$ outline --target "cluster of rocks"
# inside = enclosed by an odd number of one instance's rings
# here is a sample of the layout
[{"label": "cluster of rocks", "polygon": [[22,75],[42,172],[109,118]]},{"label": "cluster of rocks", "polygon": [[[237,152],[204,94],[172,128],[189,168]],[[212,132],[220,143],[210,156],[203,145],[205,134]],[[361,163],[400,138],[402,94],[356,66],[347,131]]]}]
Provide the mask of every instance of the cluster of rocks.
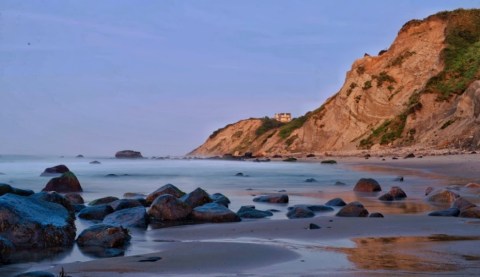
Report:
[{"label": "cluster of rocks", "polygon": [[[448,208],[440,210],[434,211],[428,214],[430,216],[449,216],[453,217],[476,218],[480,218],[480,207],[471,202],[466,198],[449,188],[436,190],[431,187],[427,188],[425,193],[427,200],[435,204],[443,206],[450,205]],[[471,189],[476,187],[480,190],[480,184],[476,184],[470,183],[465,186],[466,189]]]}]

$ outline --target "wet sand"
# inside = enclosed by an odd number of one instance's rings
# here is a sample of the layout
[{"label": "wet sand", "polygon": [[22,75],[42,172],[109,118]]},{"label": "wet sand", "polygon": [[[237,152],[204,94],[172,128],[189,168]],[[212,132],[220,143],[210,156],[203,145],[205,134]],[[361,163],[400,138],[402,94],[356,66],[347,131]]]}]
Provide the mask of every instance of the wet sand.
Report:
[{"label": "wet sand", "polygon": [[[384,218],[343,218],[332,216],[319,216],[312,218],[288,220],[245,220],[239,223],[213,224],[174,227],[147,231],[143,243],[148,243],[152,250],[150,254],[104,259],[59,265],[48,270],[58,275],[62,267],[69,276],[168,276],[193,276],[198,275],[219,276],[383,276],[387,274],[400,275],[480,275],[480,219],[473,219],[449,217],[428,217],[425,212],[433,208],[423,200],[423,187],[411,190],[406,201],[401,201],[393,205],[396,209],[390,209]],[[457,155],[394,160],[373,157],[369,159],[340,157],[336,159],[342,166],[363,171],[374,177],[376,173],[388,172],[407,176],[414,175],[429,179],[434,186],[439,188],[457,184],[463,187],[467,182],[480,182],[480,155]],[[375,197],[369,197],[365,205],[370,212],[374,212],[376,207],[386,206]],[[479,191],[469,191],[469,199],[480,205]],[[310,222],[319,225],[320,229],[308,229]],[[316,191],[310,195],[320,194],[322,199],[326,194]],[[410,208],[410,212],[403,214],[398,211]]]}]

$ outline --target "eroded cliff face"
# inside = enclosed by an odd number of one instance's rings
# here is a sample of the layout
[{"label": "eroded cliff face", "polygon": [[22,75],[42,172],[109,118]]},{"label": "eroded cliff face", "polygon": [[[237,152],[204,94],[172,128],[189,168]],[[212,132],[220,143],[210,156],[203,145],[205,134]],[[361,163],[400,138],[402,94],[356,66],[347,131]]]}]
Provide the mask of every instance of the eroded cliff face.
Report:
[{"label": "eroded cliff face", "polygon": [[377,149],[406,146],[414,146],[430,148],[455,147],[478,148],[480,139],[479,121],[480,105],[480,81],[473,82],[464,93],[456,93],[441,101],[437,93],[425,93],[425,87],[432,84],[432,78],[445,70],[445,53],[447,29],[453,20],[464,19],[463,11],[456,11],[455,18],[449,13],[430,17],[422,21],[416,20],[406,23],[389,49],[383,51],[377,56],[366,56],[354,62],[340,91],[330,98],[318,109],[305,115],[296,122],[299,128],[289,128],[293,125],[274,128],[259,135],[256,131],[263,124],[261,119],[244,120],[220,130],[215,136],[211,136],[205,143],[190,154],[197,155],[242,154],[246,151],[258,155],[309,153],[320,153],[326,151],[348,151],[362,149]]}]

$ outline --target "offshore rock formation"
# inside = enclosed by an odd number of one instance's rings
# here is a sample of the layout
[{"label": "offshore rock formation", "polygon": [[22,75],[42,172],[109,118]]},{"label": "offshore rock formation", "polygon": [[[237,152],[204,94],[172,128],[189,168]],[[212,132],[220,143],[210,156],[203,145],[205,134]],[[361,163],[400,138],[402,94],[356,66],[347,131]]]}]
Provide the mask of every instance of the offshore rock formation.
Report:
[{"label": "offshore rock formation", "polygon": [[480,9],[437,13],[423,20],[412,20],[402,27],[390,48],[381,51],[378,56],[366,56],[354,62],[341,89],[319,108],[287,123],[281,123],[269,118],[243,120],[218,130],[211,135],[205,143],[189,154],[196,156],[208,156],[229,154],[240,155],[249,152],[258,155],[313,153],[328,151],[350,151],[366,149],[381,150],[396,147],[413,147],[429,149],[456,148],[475,149],[480,147],[480,75]]}]

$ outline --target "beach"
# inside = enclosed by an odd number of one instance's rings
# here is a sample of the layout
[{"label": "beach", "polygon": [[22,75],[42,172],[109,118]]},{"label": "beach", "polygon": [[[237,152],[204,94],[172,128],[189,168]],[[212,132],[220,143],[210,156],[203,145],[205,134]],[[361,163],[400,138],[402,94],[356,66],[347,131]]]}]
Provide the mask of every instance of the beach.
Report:
[{"label": "beach", "polygon": [[[377,200],[381,193],[361,194],[352,191],[352,181],[344,186],[322,186],[323,180],[316,184],[304,184],[299,188],[287,183],[277,187],[265,184],[256,188],[250,183],[244,186],[222,190],[220,186],[214,188],[231,198],[233,204],[254,204],[262,209],[277,208],[282,211],[270,219],[245,219],[237,223],[207,224],[188,225],[132,232],[131,248],[137,250],[127,251],[124,257],[97,259],[85,259],[51,262],[14,264],[0,269],[3,275],[33,270],[44,270],[57,274],[63,269],[70,276],[180,276],[328,276],[379,276],[387,274],[402,275],[475,275],[479,273],[480,245],[480,219],[453,217],[434,217],[426,215],[433,210],[441,210],[445,205],[434,205],[425,200],[425,189],[430,186],[439,189],[448,187],[453,188],[473,203],[479,205],[479,190],[465,189],[465,184],[480,181],[480,160],[478,154],[446,155],[394,160],[390,157],[327,157],[337,160],[338,176],[329,171],[334,179],[350,171],[352,180],[360,176],[378,179],[382,186],[382,193],[389,190],[390,186],[401,186],[409,196],[401,201],[386,202]],[[322,204],[333,197],[340,197],[346,201],[361,201],[370,212],[381,212],[385,218],[336,217],[334,212],[316,214],[314,218],[286,219],[284,214],[288,206],[295,204]],[[293,201],[290,205],[252,203],[251,198],[255,195],[277,192],[284,189]],[[302,168],[316,169],[322,157],[304,163],[298,162],[294,164],[295,172]],[[225,164],[237,168],[246,165],[242,170],[254,173],[254,164],[247,161]],[[277,164],[284,169],[291,167],[288,163]],[[405,180],[399,183],[393,179],[400,176]],[[312,229],[310,224],[318,225],[319,229]]]}]

